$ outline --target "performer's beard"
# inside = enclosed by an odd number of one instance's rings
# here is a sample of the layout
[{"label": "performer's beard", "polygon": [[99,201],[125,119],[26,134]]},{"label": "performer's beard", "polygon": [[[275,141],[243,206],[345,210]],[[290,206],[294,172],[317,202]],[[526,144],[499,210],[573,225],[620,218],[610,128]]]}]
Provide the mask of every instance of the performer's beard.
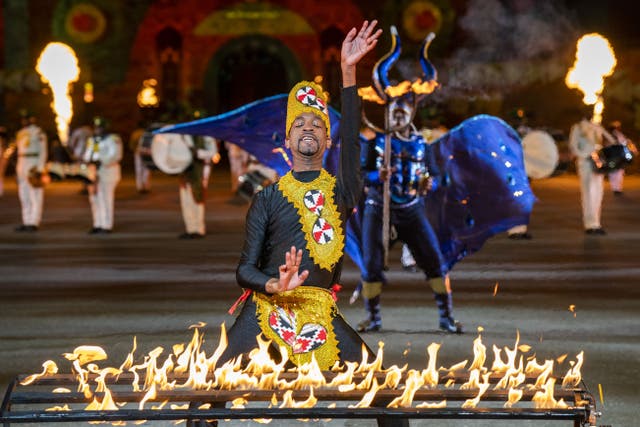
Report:
[{"label": "performer's beard", "polygon": [[298,151],[301,155],[311,157],[318,153],[320,147],[320,143],[318,139],[315,135],[311,134],[304,134],[297,140],[298,146]]}]

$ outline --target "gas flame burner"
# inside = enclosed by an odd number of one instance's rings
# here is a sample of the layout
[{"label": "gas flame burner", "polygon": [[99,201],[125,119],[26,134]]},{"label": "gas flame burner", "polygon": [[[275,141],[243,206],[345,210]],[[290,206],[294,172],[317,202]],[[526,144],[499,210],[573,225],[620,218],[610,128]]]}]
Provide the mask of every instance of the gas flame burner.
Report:
[{"label": "gas flame burner", "polygon": [[[501,379],[500,375],[490,375],[487,379],[491,386],[483,393],[481,402],[475,407],[463,407],[465,402],[478,396],[479,388],[461,388],[470,379],[468,374],[452,373],[441,377],[436,386],[416,389],[413,393],[413,407],[388,407],[389,403],[401,397],[406,391],[406,386],[395,389],[379,389],[368,407],[356,407],[368,390],[342,390],[338,387],[322,386],[311,389],[285,390],[245,389],[174,390],[158,391],[153,399],[148,399],[147,404],[151,409],[139,409],[145,393],[131,391],[132,374],[123,374],[107,381],[112,399],[122,405],[116,410],[85,410],[90,400],[81,392],[51,392],[76,387],[75,375],[67,374],[46,375],[25,386],[19,384],[25,377],[18,377],[9,385],[2,404],[0,420],[5,426],[21,423],[43,423],[97,421],[116,423],[127,421],[186,421],[188,426],[195,426],[202,420],[233,419],[390,419],[458,419],[481,420],[551,420],[573,422],[573,426],[594,426],[598,415],[592,394],[584,387],[564,388],[554,385],[553,396],[568,404],[562,408],[536,408],[532,401],[541,388],[535,387],[536,377],[528,375],[523,384],[523,393],[517,404],[509,408],[504,407],[510,391],[494,389]],[[298,404],[286,407],[276,407],[269,403],[274,399],[281,402],[287,399]],[[294,381],[298,374],[294,372],[284,372],[279,375],[280,380]],[[328,385],[340,373],[331,371],[322,371]],[[385,381],[385,374],[377,373],[369,378],[381,384]],[[354,375],[354,384],[367,380],[367,375]],[[295,407],[311,400],[315,401],[312,407]],[[186,377],[172,376],[169,380],[186,381]],[[94,398],[105,398],[105,392],[96,392]],[[443,400],[447,402],[446,407],[440,407]],[[554,382],[561,384],[562,378]]]}]

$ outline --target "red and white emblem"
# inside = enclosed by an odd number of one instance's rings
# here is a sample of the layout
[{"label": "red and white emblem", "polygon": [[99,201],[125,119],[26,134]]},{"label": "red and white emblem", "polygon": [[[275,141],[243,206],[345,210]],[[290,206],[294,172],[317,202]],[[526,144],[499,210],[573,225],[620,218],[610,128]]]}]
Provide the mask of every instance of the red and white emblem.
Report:
[{"label": "red and white emblem", "polygon": [[325,198],[323,192],[319,190],[310,190],[305,193],[305,195],[303,199],[305,206],[312,212],[320,216],[323,208],[324,208]]},{"label": "red and white emblem", "polygon": [[304,105],[312,107],[317,109],[321,111],[326,115],[328,115],[327,107],[325,101],[318,96],[316,91],[310,86],[302,86],[296,93],[296,99]]},{"label": "red and white emblem", "polygon": [[318,218],[313,226],[312,233],[314,240],[319,244],[324,244],[328,243],[332,241],[334,236],[334,230],[332,226],[327,221],[322,218]]},{"label": "red and white emblem", "polygon": [[306,353],[314,350],[326,342],[327,336],[326,330],[322,325],[310,323],[303,325],[299,335],[296,331],[296,317],[294,311],[288,311],[278,306],[276,310],[272,311],[269,316],[269,325],[284,342],[291,347],[294,354]]}]

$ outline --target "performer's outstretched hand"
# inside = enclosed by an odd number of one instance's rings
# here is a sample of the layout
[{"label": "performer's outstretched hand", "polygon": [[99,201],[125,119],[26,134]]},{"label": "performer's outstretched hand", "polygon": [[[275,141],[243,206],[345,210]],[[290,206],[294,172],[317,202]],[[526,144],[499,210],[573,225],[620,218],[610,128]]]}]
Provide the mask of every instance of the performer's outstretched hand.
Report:
[{"label": "performer's outstretched hand", "polygon": [[364,21],[360,30],[358,32],[355,27],[351,29],[343,41],[341,52],[341,61],[347,65],[351,66],[357,64],[363,56],[375,47],[378,38],[381,34],[383,30],[379,29],[374,33],[372,33],[377,23],[377,19],[370,22]]},{"label": "performer's outstretched hand", "polygon": [[273,279],[267,282],[266,289],[267,293],[277,293],[292,290],[303,284],[309,274],[308,270],[298,273],[299,268],[302,260],[302,250],[296,250],[295,246],[291,246],[291,250],[285,253],[285,263],[279,267],[279,278],[277,281]]},{"label": "performer's outstretched hand", "polygon": [[380,29],[373,33],[377,20],[371,22],[365,21],[359,31],[354,28],[352,28],[344,39],[341,50],[341,66],[343,82],[343,88],[351,87],[356,85],[356,65],[365,54],[372,50],[375,46],[379,37],[383,33]]}]

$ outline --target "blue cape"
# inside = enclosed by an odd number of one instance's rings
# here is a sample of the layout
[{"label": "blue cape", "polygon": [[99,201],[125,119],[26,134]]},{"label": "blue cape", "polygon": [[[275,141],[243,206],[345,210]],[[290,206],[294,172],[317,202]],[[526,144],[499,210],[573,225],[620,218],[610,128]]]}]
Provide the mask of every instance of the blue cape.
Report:
[{"label": "blue cape", "polygon": [[[276,171],[280,177],[287,173],[291,168],[291,153],[284,145],[285,121],[288,94],[279,94],[250,103],[231,111],[218,115],[197,120],[174,125],[157,130],[153,133],[177,133],[208,136],[235,144],[257,158],[260,162]],[[340,113],[330,106],[329,111],[331,126],[332,147],[325,152],[324,168],[330,171],[335,171],[338,167],[340,142],[339,137],[339,131]]]}]

